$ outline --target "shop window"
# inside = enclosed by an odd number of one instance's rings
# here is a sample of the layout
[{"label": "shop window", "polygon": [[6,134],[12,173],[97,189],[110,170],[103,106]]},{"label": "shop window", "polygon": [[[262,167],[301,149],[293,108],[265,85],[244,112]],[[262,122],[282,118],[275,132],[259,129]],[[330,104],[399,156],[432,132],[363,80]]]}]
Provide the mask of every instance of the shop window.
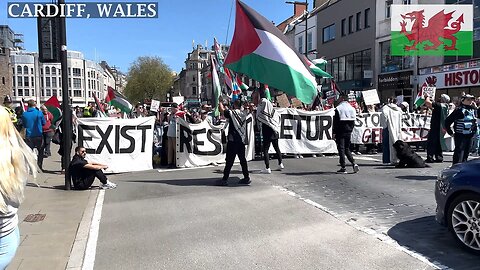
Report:
[{"label": "shop window", "polygon": [[353,54],[350,54],[346,56],[346,80],[353,80],[354,68],[354,59]]},{"label": "shop window", "polygon": [[362,52],[357,52],[355,53],[354,54],[354,80],[360,80],[363,78],[362,61]]},{"label": "shop window", "polygon": [[344,81],[346,77],[345,76],[345,56],[343,56],[338,58],[338,81]]},{"label": "shop window", "polygon": [[338,80],[338,58],[334,58],[333,60],[332,58],[332,73],[331,75],[333,76],[335,80]]}]

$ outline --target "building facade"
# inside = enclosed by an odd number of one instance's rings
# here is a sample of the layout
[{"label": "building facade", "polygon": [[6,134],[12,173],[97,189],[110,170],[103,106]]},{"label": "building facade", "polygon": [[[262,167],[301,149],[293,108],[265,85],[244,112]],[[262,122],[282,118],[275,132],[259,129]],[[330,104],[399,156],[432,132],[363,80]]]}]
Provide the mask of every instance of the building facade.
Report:
[{"label": "building facade", "polygon": [[[358,91],[375,88],[374,72],[375,60],[375,31],[376,27],[375,22],[376,0],[366,0],[364,1],[333,1],[322,7],[317,14],[317,57],[324,57],[327,61],[326,71],[332,75],[342,91]],[[329,90],[330,85],[325,83],[323,89]]]}]

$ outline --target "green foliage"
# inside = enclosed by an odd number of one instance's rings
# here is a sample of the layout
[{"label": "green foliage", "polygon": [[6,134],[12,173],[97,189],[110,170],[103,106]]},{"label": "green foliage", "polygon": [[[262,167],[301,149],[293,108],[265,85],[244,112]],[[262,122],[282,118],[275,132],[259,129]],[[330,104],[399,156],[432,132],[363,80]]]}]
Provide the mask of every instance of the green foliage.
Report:
[{"label": "green foliage", "polygon": [[166,94],[173,84],[174,77],[171,70],[168,65],[166,65],[160,57],[155,57],[143,56],[138,58],[129,68],[127,80],[128,82],[125,89],[125,96],[132,102],[142,101],[145,99],[149,99],[166,100]]}]

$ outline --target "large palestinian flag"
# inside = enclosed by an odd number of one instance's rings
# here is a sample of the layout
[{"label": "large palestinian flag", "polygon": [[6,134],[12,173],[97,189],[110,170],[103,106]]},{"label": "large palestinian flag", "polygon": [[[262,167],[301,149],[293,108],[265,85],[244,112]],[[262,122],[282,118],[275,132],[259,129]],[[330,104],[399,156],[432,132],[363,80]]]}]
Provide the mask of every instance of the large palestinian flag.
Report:
[{"label": "large palestinian flag", "polygon": [[310,72],[308,66],[283,34],[268,20],[251,8],[242,2],[237,0],[236,5],[236,19],[234,36],[227,56],[225,60],[225,66],[233,71],[243,74],[257,81],[267,84],[292,96],[296,97],[304,103],[311,104],[316,94],[316,82],[314,77]]},{"label": "large palestinian flag", "polygon": [[62,118],[62,113],[60,104],[58,100],[57,96],[54,95],[50,98],[43,104],[47,109],[53,116],[53,121],[51,121],[52,125],[51,127],[52,129],[56,129],[59,125]]},{"label": "large palestinian flag", "polygon": [[105,102],[120,109],[123,112],[129,113],[132,111],[133,107],[127,99],[123,95],[116,91],[111,87],[108,87],[108,93],[105,99]]}]

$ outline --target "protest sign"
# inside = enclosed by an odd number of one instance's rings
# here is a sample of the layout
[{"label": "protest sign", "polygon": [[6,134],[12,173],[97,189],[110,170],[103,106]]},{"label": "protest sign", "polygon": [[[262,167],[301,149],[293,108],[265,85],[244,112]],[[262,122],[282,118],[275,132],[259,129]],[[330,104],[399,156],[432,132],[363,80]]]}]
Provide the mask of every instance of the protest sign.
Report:
[{"label": "protest sign", "polygon": [[[212,125],[209,121],[204,121],[199,124],[190,124],[182,119],[178,119],[176,140],[177,144],[176,149],[176,163],[177,167],[189,167],[204,166],[213,163],[225,163],[228,129],[228,123],[217,126]],[[246,119],[247,133],[246,158],[251,161],[254,157],[254,146],[255,148],[253,119],[251,115]]]},{"label": "protest sign", "polygon": [[158,111],[160,107],[160,101],[156,100],[153,100],[152,98],[151,103],[150,111],[157,112],[158,112]]},{"label": "protest sign", "polygon": [[104,172],[115,173],[137,171],[147,170],[152,169],[152,161],[153,129],[155,117],[146,117],[142,118],[125,119],[105,118],[78,118],[78,146],[82,146],[86,148],[87,155],[86,158],[89,161],[107,165],[109,167]]},{"label": "protest sign", "polygon": [[376,89],[372,89],[370,90],[362,91],[363,99],[365,104],[368,105],[372,105],[379,104],[380,102],[377,91]]}]

